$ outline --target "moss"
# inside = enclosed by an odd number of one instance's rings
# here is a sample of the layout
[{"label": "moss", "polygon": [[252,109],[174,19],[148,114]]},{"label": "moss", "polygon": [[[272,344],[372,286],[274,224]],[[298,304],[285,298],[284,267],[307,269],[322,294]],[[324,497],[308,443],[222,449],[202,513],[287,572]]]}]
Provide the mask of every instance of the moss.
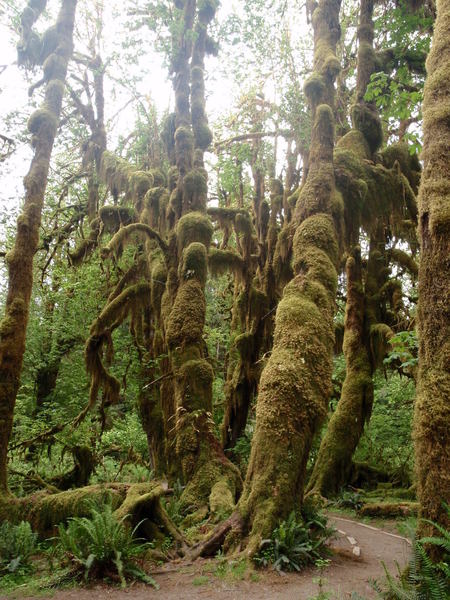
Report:
[{"label": "moss", "polygon": [[113,507],[118,507],[123,501],[126,495],[128,486],[125,484],[110,484],[108,485],[95,485],[50,495],[44,494],[40,495],[32,504],[32,508],[27,518],[31,523],[34,529],[44,535],[51,534],[59,523],[66,522],[68,518],[78,516],[88,516],[92,506],[92,502],[105,502],[109,500]]},{"label": "moss", "polygon": [[363,133],[357,129],[353,129],[340,138],[335,146],[340,149],[350,151],[355,154],[358,158],[363,159],[371,159],[371,152],[367,141]]},{"label": "moss", "polygon": [[333,262],[337,262],[338,256],[338,249],[335,232],[332,219],[327,214],[319,214],[308,218],[301,223],[294,237],[293,248],[294,246],[294,263],[299,259],[303,252],[307,250],[308,246],[313,246],[322,250],[328,255]]},{"label": "moss", "polygon": [[383,164],[386,168],[391,169],[393,168],[396,162],[398,162],[401,168],[402,173],[406,176],[413,190],[417,193],[418,186],[420,181],[421,167],[416,153],[411,154],[409,147],[406,143],[396,143],[391,145],[381,152]]},{"label": "moss", "polygon": [[99,214],[100,219],[104,225],[105,231],[109,233],[116,233],[121,226],[126,226],[136,221],[138,219],[134,209],[126,206],[105,206],[100,209]]},{"label": "moss", "polygon": [[194,150],[194,135],[190,128],[185,126],[181,126],[176,129],[175,134],[175,140],[177,152],[181,154],[191,154]]},{"label": "moss", "polygon": [[153,179],[153,186],[156,187],[166,187],[168,182],[165,174],[162,169],[158,168],[154,168],[149,170],[149,174]]},{"label": "moss", "polygon": [[400,502],[398,503],[368,503],[362,506],[362,508],[357,512],[362,516],[381,517],[385,518],[390,517],[407,517],[417,515],[419,508],[419,504],[415,502]]},{"label": "moss", "polygon": [[313,102],[317,102],[321,97],[325,90],[325,84],[323,78],[320,74],[316,73],[312,73],[306,80],[304,86],[304,92],[308,99]]},{"label": "moss", "polygon": [[375,365],[380,366],[386,355],[389,345],[389,341],[393,335],[393,332],[389,326],[383,323],[376,323],[370,326],[370,343],[371,351],[374,362]]},{"label": "moss", "polygon": [[193,242],[200,242],[207,248],[209,248],[213,232],[213,228],[209,218],[205,214],[197,212],[192,212],[183,216],[179,221],[177,225],[177,236],[178,250],[180,257],[184,248]]},{"label": "moss", "polygon": [[45,95],[45,100],[46,104],[52,113],[56,112],[59,106],[64,95],[65,86],[62,80],[51,80],[47,85]]},{"label": "moss", "polygon": [[208,124],[203,122],[199,122],[194,127],[195,139],[197,147],[205,151],[209,148],[213,140],[213,134]]},{"label": "moss", "polygon": [[177,167],[176,166],[172,166],[169,170],[168,177],[169,190],[172,191],[176,188],[179,176],[179,172]]},{"label": "moss", "polygon": [[183,409],[188,412],[192,412],[202,410],[212,412],[212,383],[214,379],[214,372],[209,362],[203,359],[186,361],[180,368],[177,373],[177,379],[179,390],[181,390]]},{"label": "moss", "polygon": [[372,109],[368,106],[363,104],[355,104],[351,110],[352,126],[363,134],[369,146],[371,152],[374,153],[382,145],[383,137],[381,122],[376,111]]},{"label": "moss", "polygon": [[294,211],[299,197],[300,192],[300,188],[297,188],[288,198],[287,200],[289,205],[291,207]]},{"label": "moss", "polygon": [[166,335],[168,344],[170,348],[198,343],[202,341],[203,332],[206,308],[202,285],[196,279],[189,279],[179,288],[174,305],[171,310],[167,325]]},{"label": "moss", "polygon": [[203,286],[205,285],[207,277],[207,254],[205,246],[199,242],[193,242],[186,248],[183,251],[182,259],[180,265],[180,279],[184,280],[195,279]]},{"label": "moss", "polygon": [[212,248],[209,253],[208,260],[209,268],[213,277],[218,277],[228,272],[232,272],[238,278],[242,279],[245,266],[242,257],[233,250],[223,250]]},{"label": "moss", "polygon": [[207,180],[204,172],[199,169],[195,169],[186,174],[183,180],[183,183],[185,190],[188,194],[207,194]]},{"label": "moss", "polygon": [[46,108],[40,108],[32,113],[28,121],[27,127],[30,133],[34,134],[38,134],[41,129],[46,130],[49,135],[52,131],[54,136],[57,129],[58,123],[58,119],[51,111]]},{"label": "moss", "polygon": [[242,234],[247,236],[251,235],[252,230],[252,226],[250,217],[248,213],[238,213],[235,218],[235,224],[236,230],[238,234]]},{"label": "moss", "polygon": [[53,53],[44,61],[43,68],[45,81],[49,81],[53,79],[58,79],[64,81],[66,73],[67,67],[67,59],[57,54]]},{"label": "moss", "polygon": [[243,333],[235,337],[234,344],[238,351],[243,361],[247,363],[251,361],[254,355],[255,343],[255,336],[251,333]]},{"label": "moss", "polygon": [[133,201],[136,203],[143,198],[147,191],[154,185],[154,181],[153,177],[150,172],[140,171],[134,171],[129,178],[129,188]]},{"label": "moss", "polygon": [[209,501],[210,511],[212,515],[221,520],[227,518],[233,511],[235,504],[233,495],[229,484],[224,478],[215,483],[211,490]]}]

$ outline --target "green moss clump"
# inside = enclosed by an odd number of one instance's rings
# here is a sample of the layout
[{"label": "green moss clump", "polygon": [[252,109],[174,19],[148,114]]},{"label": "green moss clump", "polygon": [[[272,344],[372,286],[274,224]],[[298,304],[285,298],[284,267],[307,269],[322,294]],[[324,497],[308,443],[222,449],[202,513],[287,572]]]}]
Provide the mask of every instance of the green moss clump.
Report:
[{"label": "green moss clump", "polygon": [[181,126],[176,129],[175,134],[175,140],[177,151],[183,154],[187,155],[191,154],[194,150],[194,135],[190,128],[185,126]]},{"label": "green moss clump", "polygon": [[153,180],[153,186],[156,187],[165,187],[167,184],[167,179],[165,174],[162,169],[158,168],[152,168],[154,169],[150,169],[149,174],[152,176]]},{"label": "green moss clump", "polygon": [[309,76],[305,82],[304,87],[304,92],[308,99],[312,102],[317,102],[321,97],[325,90],[325,84],[322,76],[315,72]]},{"label": "green moss clump", "polygon": [[251,235],[252,230],[252,226],[251,222],[250,215],[246,213],[238,213],[235,218],[235,225],[237,233],[245,235]]},{"label": "green moss clump", "polygon": [[46,81],[54,79],[64,80],[65,78],[67,67],[67,59],[53,52],[45,61],[43,65],[44,76]]},{"label": "green moss clump", "polygon": [[45,96],[45,101],[49,108],[53,112],[57,111],[64,94],[65,87],[63,81],[55,79],[48,82],[46,89]]},{"label": "green moss clump", "polygon": [[186,280],[194,278],[204,286],[207,278],[207,254],[205,246],[199,242],[193,242],[188,247],[183,250],[182,260],[180,264],[180,277],[182,280]]},{"label": "green moss clump", "polygon": [[49,110],[45,108],[41,108],[33,112],[28,121],[27,127],[30,133],[34,134],[38,134],[41,129],[48,130],[48,133],[52,132],[56,132],[58,125],[58,120],[53,113]]},{"label": "green moss clump", "polygon": [[213,140],[213,134],[209,126],[206,122],[199,122],[194,125],[195,139],[197,147],[205,151],[209,148]]},{"label": "green moss clump", "polygon": [[212,411],[212,383],[214,379],[214,372],[209,362],[203,359],[186,361],[180,368],[177,373],[177,379],[179,383],[179,387],[182,391],[182,396],[183,408],[189,412],[201,410]]},{"label": "green moss clump", "polygon": [[129,182],[129,186],[130,192],[132,197],[135,202],[143,198],[146,193],[154,184],[153,177],[150,172],[140,171],[135,171],[130,175]]},{"label": "green moss clump", "polygon": [[415,193],[417,192],[420,181],[421,167],[417,154],[411,154],[408,145],[405,143],[396,143],[391,145],[381,152],[383,164],[386,168],[391,169],[393,168],[396,162],[398,162],[402,172],[408,180]]},{"label": "green moss clump", "polygon": [[207,180],[205,174],[202,170],[198,169],[194,169],[186,174],[183,180],[183,184],[186,192],[189,194],[207,194]]},{"label": "green moss clump", "polygon": [[234,508],[234,498],[228,481],[224,478],[216,482],[212,488],[209,498],[210,513],[218,519],[222,520],[228,517],[232,512]]},{"label": "green moss clump", "polygon": [[340,138],[335,146],[340,149],[350,151],[354,153],[358,158],[363,159],[371,159],[371,152],[368,144],[362,132],[355,129],[353,129]]},{"label": "green moss clump", "polygon": [[193,242],[199,242],[209,249],[213,233],[213,227],[209,218],[205,214],[198,212],[192,212],[183,216],[179,221],[177,225],[177,239],[179,256],[181,256],[183,249]]},{"label": "green moss clump", "polygon": [[371,109],[368,105],[362,104],[355,104],[351,110],[351,117],[354,128],[361,132],[364,136],[372,153],[376,152],[383,142],[383,135],[381,122],[376,111]]},{"label": "green moss clump", "polygon": [[325,214],[318,214],[306,219],[299,227],[294,237],[294,263],[298,260],[304,251],[307,251],[307,246],[313,246],[322,250],[330,257],[332,261],[336,263],[338,259],[338,247],[333,223],[331,218]]},{"label": "green moss clump", "polygon": [[109,233],[116,233],[121,226],[126,226],[136,221],[137,217],[134,208],[123,206],[110,206],[108,205],[101,208],[99,212],[100,220],[103,222],[105,231]]},{"label": "green moss clump", "polygon": [[169,316],[166,331],[167,341],[169,348],[173,348],[195,344],[200,344],[202,340],[206,309],[203,287],[196,279],[191,279],[184,282],[179,289],[173,306]]}]

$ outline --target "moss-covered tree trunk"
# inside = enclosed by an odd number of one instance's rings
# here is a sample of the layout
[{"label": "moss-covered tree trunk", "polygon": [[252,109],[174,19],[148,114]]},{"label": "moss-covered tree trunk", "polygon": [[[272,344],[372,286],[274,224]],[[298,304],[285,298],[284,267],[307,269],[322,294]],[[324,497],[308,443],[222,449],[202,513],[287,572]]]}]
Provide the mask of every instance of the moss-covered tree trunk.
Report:
[{"label": "moss-covered tree trunk", "polygon": [[[419,194],[421,257],[419,272],[419,299],[418,316],[419,338],[419,370],[417,399],[415,406],[414,429],[419,501],[421,505],[421,516],[439,523],[448,529],[450,523],[442,502],[450,499],[450,446],[449,442],[450,418],[450,162],[450,0],[437,0],[437,12],[432,49],[428,58],[423,110],[424,122],[424,170]],[[422,524],[422,532],[429,532],[431,527],[427,524]]]},{"label": "moss-covered tree trunk", "polygon": [[27,126],[32,136],[32,143],[34,154],[30,169],[24,181],[25,191],[25,199],[22,211],[17,223],[17,232],[14,247],[7,256],[8,274],[8,292],[5,309],[5,314],[0,324],[0,489],[7,490],[7,449],[12,427],[15,402],[20,381],[33,279],[33,258],[38,246],[41,217],[52,149],[59,122],[68,62],[72,53],[72,41],[76,4],[76,0],[63,0],[56,24],[57,36],[57,44],[53,53],[49,55],[44,64],[44,76],[46,85],[44,105],[32,114]]},{"label": "moss-covered tree trunk", "polygon": [[372,366],[365,321],[365,298],[362,275],[360,252],[358,248],[347,260],[346,266],[347,284],[347,297],[343,349],[346,362],[346,375],[338,405],[331,419],[321,444],[317,459],[308,486],[308,490],[326,496],[337,492],[348,480],[352,465],[352,457],[363,431],[365,422],[370,414],[373,398]]},{"label": "moss-covered tree trunk", "polygon": [[[359,240],[361,224],[361,212],[360,207],[356,210],[350,194],[343,190],[344,205],[347,209],[346,221],[347,233],[345,238],[351,254],[346,263],[347,285],[347,299],[344,332],[344,352],[346,363],[346,376],[337,408],[331,419],[321,444],[315,465],[306,491],[325,496],[335,493],[348,481],[352,464],[352,457],[364,429],[364,425],[371,412],[373,399],[372,366],[367,305],[373,308],[374,301],[368,301],[367,295],[372,295],[378,291],[371,289],[370,280],[374,273],[367,276],[366,286],[364,285],[359,246]],[[381,122],[375,106],[365,101],[363,97],[375,67],[375,54],[373,48],[374,27],[373,22],[373,0],[361,0],[358,33],[359,45],[356,96],[352,112],[353,124],[361,138],[365,147],[370,149],[370,156],[377,149],[381,142]],[[372,272],[374,260],[372,256],[370,267]],[[374,314],[371,322],[377,322]]]},{"label": "moss-covered tree trunk", "polygon": [[[203,154],[212,141],[205,110],[204,64],[208,25],[215,16],[217,5],[216,0],[207,0],[198,4],[193,0],[184,3],[182,28],[176,47],[174,84],[176,104],[175,154],[178,171],[177,189],[172,193],[172,205],[178,219],[175,230],[177,243],[173,248],[172,262],[168,276],[168,297],[174,300],[165,322],[166,338],[173,374],[175,443],[176,459],[181,467],[181,475],[186,486],[182,496],[183,508],[187,510],[209,506],[210,512],[221,513],[232,510],[239,485],[240,477],[237,469],[226,457],[212,430],[212,386],[214,375],[203,338],[206,312],[205,288],[208,262],[207,255],[213,232],[211,221],[206,212],[207,194],[207,175],[203,163]],[[195,26],[195,42],[191,32]]]},{"label": "moss-covered tree trunk", "polygon": [[248,548],[250,554],[258,551],[261,540],[269,536],[276,523],[302,504],[306,465],[313,437],[324,417],[331,388],[332,356],[334,337],[333,315],[337,282],[336,263],[338,256],[338,248],[332,216],[332,203],[335,187],[333,164],[334,130],[334,82],[340,66],[335,54],[336,44],[340,36],[339,16],[340,0],[323,0],[315,6],[313,17],[314,35],[314,72],[305,85],[305,92],[310,100],[313,122],[310,168],[306,182],[300,193],[294,217],[298,226],[294,238],[294,279],[286,286],[276,314],[273,350],[261,376],[256,412],[256,426],[246,480],[238,508],[242,520],[244,536],[249,531]]}]

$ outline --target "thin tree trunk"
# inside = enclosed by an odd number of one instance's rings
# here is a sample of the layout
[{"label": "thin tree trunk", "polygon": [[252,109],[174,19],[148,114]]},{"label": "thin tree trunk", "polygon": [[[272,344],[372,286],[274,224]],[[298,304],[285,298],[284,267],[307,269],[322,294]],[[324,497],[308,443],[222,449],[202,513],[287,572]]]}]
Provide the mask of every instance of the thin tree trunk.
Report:
[{"label": "thin tree trunk", "polygon": [[32,135],[32,145],[35,151],[29,172],[24,180],[25,198],[23,209],[17,223],[17,233],[14,246],[7,256],[7,261],[9,277],[7,298],[4,317],[0,324],[0,490],[7,490],[7,450],[12,428],[15,401],[20,382],[33,280],[33,258],[38,246],[41,217],[52,149],[58,126],[64,92],[64,87],[68,63],[72,53],[72,42],[76,4],[76,0],[63,0],[56,24],[58,39],[58,44],[54,52],[46,61],[49,66],[45,69],[46,87],[44,105],[32,114],[27,127]]}]

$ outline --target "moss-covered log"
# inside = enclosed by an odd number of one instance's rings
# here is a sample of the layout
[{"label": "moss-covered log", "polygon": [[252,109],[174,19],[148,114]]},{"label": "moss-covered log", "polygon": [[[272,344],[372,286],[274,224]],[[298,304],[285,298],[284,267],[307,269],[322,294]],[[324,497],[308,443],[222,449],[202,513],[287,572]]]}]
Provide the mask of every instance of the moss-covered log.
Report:
[{"label": "moss-covered log", "polygon": [[[417,399],[415,405],[414,430],[417,474],[418,478],[418,498],[421,505],[421,516],[436,522],[449,529],[449,517],[442,503],[450,499],[450,447],[449,440],[450,418],[450,165],[449,161],[450,133],[450,0],[437,0],[437,14],[432,49],[428,58],[423,110],[424,120],[424,170],[419,193],[421,258],[419,270],[419,299],[418,316],[419,338],[419,370]],[[429,524],[421,523],[421,533],[429,533],[432,529]],[[436,556],[439,548],[433,546]]]},{"label": "moss-covered log", "polygon": [[171,521],[160,502],[161,498],[170,493],[166,486],[155,481],[147,483],[136,484],[116,483],[89,486],[54,494],[42,492],[23,498],[0,496],[0,523],[6,520],[12,522],[29,521],[33,528],[43,539],[55,534],[58,523],[65,523],[71,517],[89,516],[92,506],[108,502],[112,505],[116,518],[120,520],[127,516],[131,527],[140,524],[139,534],[151,540],[161,541],[169,535],[176,541],[179,547],[186,545],[183,536]]},{"label": "moss-covered log", "polygon": [[76,0],[62,0],[61,7],[56,24],[57,41],[54,50],[46,60],[53,59],[56,66],[52,70],[50,63],[44,73],[46,84],[45,97],[42,107],[33,112],[28,123],[28,129],[32,136],[31,143],[34,149],[34,154],[29,171],[24,180],[25,192],[25,199],[22,212],[17,221],[17,233],[13,249],[9,252],[6,258],[8,269],[8,291],[4,316],[0,324],[0,490],[6,491],[7,485],[7,448],[11,432],[15,402],[20,380],[25,344],[25,339],[33,281],[33,259],[38,246],[40,225],[51,155],[55,137],[57,132],[65,86],[67,66],[71,56]]}]

